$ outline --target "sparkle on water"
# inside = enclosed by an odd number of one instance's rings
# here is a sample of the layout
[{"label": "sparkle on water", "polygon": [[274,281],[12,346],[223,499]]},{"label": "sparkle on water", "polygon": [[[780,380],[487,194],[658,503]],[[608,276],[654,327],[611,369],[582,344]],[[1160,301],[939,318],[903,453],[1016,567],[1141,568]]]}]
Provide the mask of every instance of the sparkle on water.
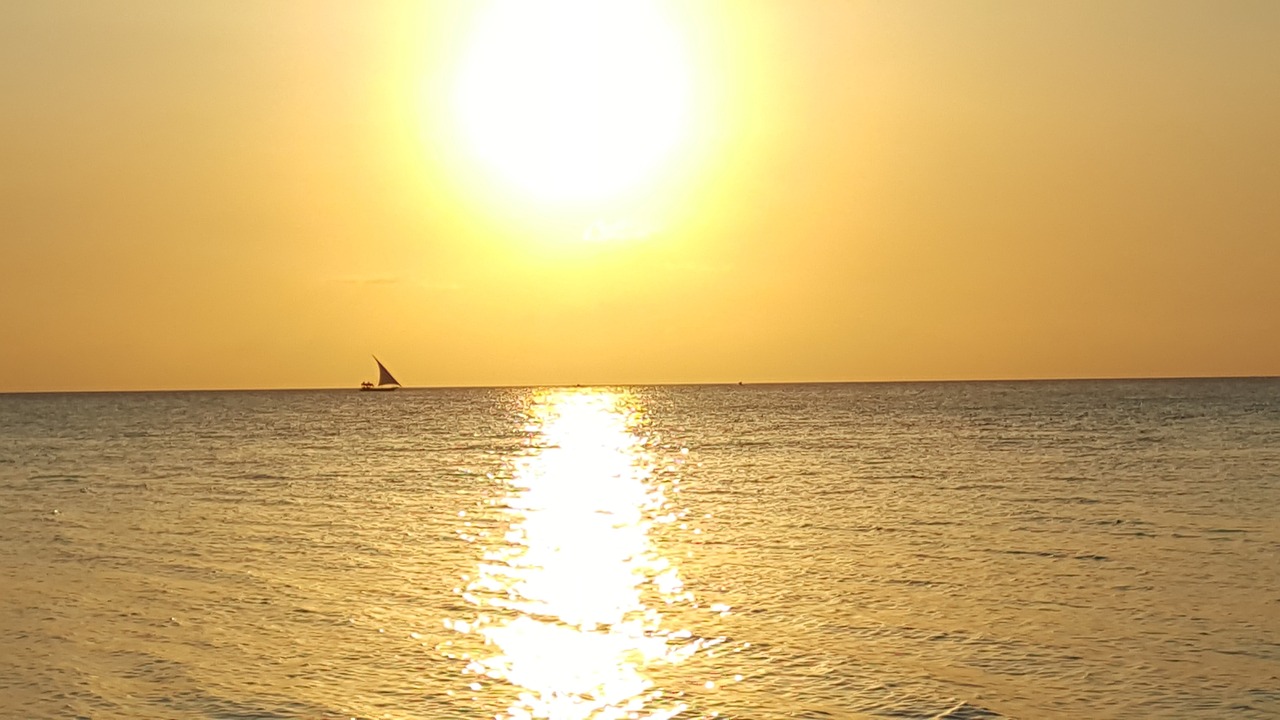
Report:
[{"label": "sparkle on water", "polygon": [[475,611],[474,616],[448,621],[449,628],[481,638],[485,646],[468,659],[465,671],[493,682],[508,684],[514,695],[507,712],[510,718],[670,718],[686,708],[679,700],[667,698],[646,673],[652,665],[680,663],[704,644],[690,640],[688,629],[668,627],[662,607],[694,600],[684,589],[676,566],[657,552],[649,535],[656,523],[672,522],[663,486],[654,480],[654,458],[646,451],[643,414],[627,395],[598,391],[548,391],[535,397],[529,407],[529,429],[534,435],[532,453],[515,462],[506,497],[498,502],[507,520],[499,523],[495,537],[474,538],[483,548],[476,575],[461,593]]}]

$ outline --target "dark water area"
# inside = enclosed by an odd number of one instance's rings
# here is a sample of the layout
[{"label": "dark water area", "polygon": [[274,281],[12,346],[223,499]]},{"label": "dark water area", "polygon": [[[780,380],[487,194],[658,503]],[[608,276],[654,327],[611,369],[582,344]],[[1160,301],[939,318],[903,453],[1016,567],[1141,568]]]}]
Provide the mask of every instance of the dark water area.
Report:
[{"label": "dark water area", "polygon": [[6,718],[1007,718],[1270,718],[1280,716],[1280,379],[1200,379],[1033,382],[469,389],[0,395],[0,717]]}]

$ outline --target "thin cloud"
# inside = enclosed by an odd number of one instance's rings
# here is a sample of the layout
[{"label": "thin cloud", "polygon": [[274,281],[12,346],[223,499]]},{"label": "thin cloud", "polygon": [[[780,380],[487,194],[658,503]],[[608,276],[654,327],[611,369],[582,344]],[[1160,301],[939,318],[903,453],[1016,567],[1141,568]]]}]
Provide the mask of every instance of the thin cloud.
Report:
[{"label": "thin cloud", "polygon": [[328,278],[329,282],[341,284],[362,286],[385,285],[392,285],[404,283],[404,278],[396,276],[337,276]]},{"label": "thin cloud", "polygon": [[335,276],[326,279],[330,283],[362,287],[395,286],[410,287],[428,290],[441,291],[450,291],[462,289],[463,285],[455,281],[441,280],[414,280],[401,276]]},{"label": "thin cloud", "polygon": [[627,240],[637,240],[646,238],[655,233],[653,228],[626,220],[596,220],[583,231],[583,240],[589,242],[607,242]]}]

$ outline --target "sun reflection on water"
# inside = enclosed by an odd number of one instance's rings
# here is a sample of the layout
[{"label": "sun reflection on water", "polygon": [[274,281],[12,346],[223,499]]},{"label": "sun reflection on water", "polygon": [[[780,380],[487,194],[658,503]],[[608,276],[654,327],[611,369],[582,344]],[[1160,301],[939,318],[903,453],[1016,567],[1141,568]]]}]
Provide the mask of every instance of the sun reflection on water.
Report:
[{"label": "sun reflection on water", "polygon": [[656,552],[650,533],[656,524],[673,521],[663,485],[655,480],[655,462],[643,436],[644,417],[636,400],[626,394],[589,390],[541,392],[528,406],[529,430],[536,438],[532,453],[515,463],[501,507],[505,516],[495,537],[491,537],[475,574],[460,594],[475,611],[470,618],[449,621],[448,626],[484,644],[466,656],[467,672],[476,676],[473,691],[488,682],[503,686],[511,698],[504,717],[564,719],[609,718],[670,718],[686,709],[683,703],[656,687],[647,670],[683,661],[703,645],[687,629],[670,627],[662,609],[693,602],[674,565]]}]

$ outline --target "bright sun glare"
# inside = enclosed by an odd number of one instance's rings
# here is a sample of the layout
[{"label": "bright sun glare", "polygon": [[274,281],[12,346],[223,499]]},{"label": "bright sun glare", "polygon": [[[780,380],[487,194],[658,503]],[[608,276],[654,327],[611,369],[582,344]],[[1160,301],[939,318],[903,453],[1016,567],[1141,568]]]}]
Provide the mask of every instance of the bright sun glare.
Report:
[{"label": "bright sun glare", "polygon": [[543,201],[570,202],[612,199],[653,179],[685,134],[691,95],[688,58],[672,18],[654,0],[542,0],[495,0],[481,12],[460,71],[456,97],[457,119],[469,147],[487,168],[508,184]]}]

